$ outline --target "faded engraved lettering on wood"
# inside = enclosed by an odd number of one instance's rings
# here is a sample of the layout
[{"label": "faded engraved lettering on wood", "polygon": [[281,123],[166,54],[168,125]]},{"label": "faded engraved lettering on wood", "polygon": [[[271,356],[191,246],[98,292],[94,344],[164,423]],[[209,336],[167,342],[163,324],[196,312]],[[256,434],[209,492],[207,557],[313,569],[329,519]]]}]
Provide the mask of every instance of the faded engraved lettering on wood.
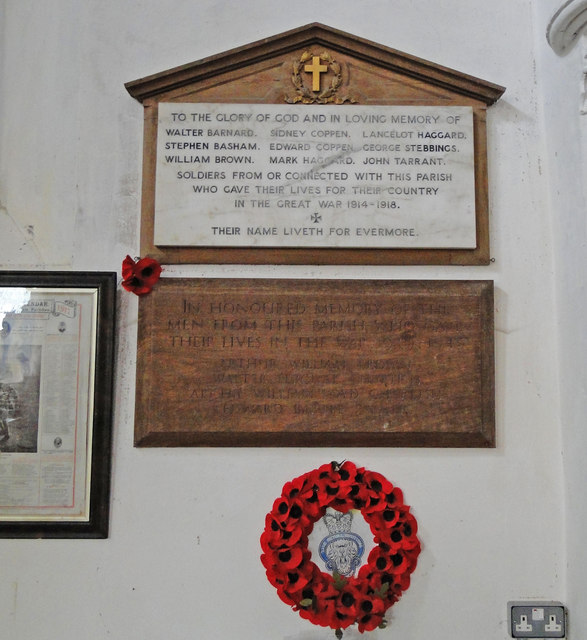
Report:
[{"label": "faded engraved lettering on wood", "polygon": [[494,446],[493,331],[493,289],[490,281],[396,281],[163,279],[150,295],[140,300],[139,351],[136,444],[148,446],[198,445],[363,446]]}]

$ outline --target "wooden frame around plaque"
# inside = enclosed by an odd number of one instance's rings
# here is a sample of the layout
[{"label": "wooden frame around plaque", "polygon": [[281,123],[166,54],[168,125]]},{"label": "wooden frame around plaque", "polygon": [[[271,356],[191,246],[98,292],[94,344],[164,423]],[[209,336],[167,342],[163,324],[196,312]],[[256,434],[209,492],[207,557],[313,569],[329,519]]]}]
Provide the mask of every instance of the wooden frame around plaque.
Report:
[{"label": "wooden frame around plaque", "polygon": [[[486,108],[497,100],[504,91],[502,87],[320,24],[315,23],[179,67],[125,84],[130,94],[144,105],[144,145],[141,232],[141,255],[149,255],[164,263],[334,264],[486,264],[490,261],[486,133]],[[156,246],[154,241],[158,106],[160,102],[283,104],[288,93],[301,103],[312,99],[298,87],[298,97],[292,84],[292,62],[311,52],[323,52],[342,69],[331,85],[360,105],[440,106],[445,107],[464,106],[472,108],[474,140],[474,192],[476,247],[464,249],[444,248],[282,248],[218,246]]]},{"label": "wooden frame around plaque", "polygon": [[140,299],[135,434],[136,446],[378,446],[495,447],[493,300],[492,281],[280,280],[162,278],[150,294]]}]

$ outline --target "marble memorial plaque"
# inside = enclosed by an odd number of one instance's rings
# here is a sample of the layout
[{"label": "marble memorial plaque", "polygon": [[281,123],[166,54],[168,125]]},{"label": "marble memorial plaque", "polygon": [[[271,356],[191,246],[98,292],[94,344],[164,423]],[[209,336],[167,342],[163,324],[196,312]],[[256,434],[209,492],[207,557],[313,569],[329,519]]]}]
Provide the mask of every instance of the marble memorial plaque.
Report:
[{"label": "marble memorial plaque", "polygon": [[163,278],[149,295],[140,299],[137,376],[137,407],[135,441],[139,446],[494,446],[493,289],[491,281],[417,281],[203,279]]},{"label": "marble memorial plaque", "polygon": [[154,239],[157,246],[186,247],[368,248],[471,249],[476,248],[475,179],[473,113],[471,106],[398,106],[314,105],[307,107],[265,104],[160,103],[158,109]]}]

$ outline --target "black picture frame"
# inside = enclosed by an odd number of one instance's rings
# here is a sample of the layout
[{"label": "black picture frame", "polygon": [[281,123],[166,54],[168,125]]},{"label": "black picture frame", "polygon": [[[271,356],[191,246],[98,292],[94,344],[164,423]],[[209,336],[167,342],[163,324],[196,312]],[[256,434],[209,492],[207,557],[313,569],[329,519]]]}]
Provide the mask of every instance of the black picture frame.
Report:
[{"label": "black picture frame", "polygon": [[[0,538],[108,538],[109,525],[115,328],[117,274],[113,272],[29,271],[0,271],[0,312],[3,332],[10,331],[9,322],[3,323],[9,308],[8,297],[17,295],[16,289],[32,292],[30,300],[49,300],[39,304],[54,305],[52,312],[41,314],[52,327],[58,325],[58,331],[64,331],[65,319],[79,332],[73,339],[78,351],[90,354],[85,363],[77,356],[77,379],[88,380],[83,389],[85,408],[82,419],[78,419],[80,402],[78,398],[80,382],[74,391],[66,389],[70,382],[61,382],[64,392],[63,398],[51,398],[52,406],[58,406],[59,401],[66,403],[75,397],[75,404],[68,415],[75,414],[74,456],[78,455],[78,433],[82,434],[81,442],[85,443],[84,456],[85,469],[81,484],[84,492],[83,515],[77,514],[73,518],[44,504],[45,511],[20,517],[12,503],[8,507],[0,505]],[[43,406],[43,394],[48,385],[38,382],[37,407]],[[67,320],[68,310],[61,305],[70,304],[74,310],[78,309],[79,320]],[[37,454],[42,457],[47,446],[40,446],[39,418],[37,414]],[[75,496],[77,462],[73,461],[71,494]],[[5,479],[4,498],[9,495],[12,501],[10,481]],[[59,349],[59,337],[55,330],[52,349]],[[61,447],[61,436],[53,438],[54,448]],[[85,301],[87,295],[88,304],[76,306],[75,298]],[[89,329],[82,332],[82,314]],[[49,451],[48,455],[66,455],[60,451]],[[0,449],[0,463],[3,455],[7,461],[8,455]],[[31,301],[29,317],[35,318]],[[58,425],[51,427],[51,434],[59,429]],[[64,318],[59,325],[59,313],[64,313]],[[2,292],[6,293],[3,313]],[[41,379],[40,364],[36,376]],[[0,351],[3,336],[0,331]],[[59,384],[54,384],[54,389],[60,390]],[[52,295],[56,296],[55,301],[50,303]],[[70,299],[64,298],[66,289]],[[87,369],[80,374],[79,367]],[[56,301],[60,297],[65,303]],[[92,309],[88,315],[86,308]]]}]

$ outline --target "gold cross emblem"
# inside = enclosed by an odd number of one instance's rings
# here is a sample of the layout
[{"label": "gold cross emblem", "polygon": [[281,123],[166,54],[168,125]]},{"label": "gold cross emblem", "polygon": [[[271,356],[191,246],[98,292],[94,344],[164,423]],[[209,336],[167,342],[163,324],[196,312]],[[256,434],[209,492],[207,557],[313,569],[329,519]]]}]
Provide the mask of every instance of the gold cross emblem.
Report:
[{"label": "gold cross emblem", "polygon": [[312,64],[305,65],[304,70],[305,72],[312,73],[312,91],[320,91],[320,74],[328,71],[328,66],[326,65],[320,64],[320,56],[312,56]]},{"label": "gold cross emblem", "polygon": [[[300,102],[304,104],[342,104],[346,102],[355,103],[356,99],[348,95],[340,95],[339,90],[343,82],[343,65],[337,62],[328,51],[324,51],[318,55],[314,55],[310,50],[305,50],[300,57],[293,60],[291,80],[296,91],[296,95],[292,96],[285,95],[284,99],[286,103],[295,104]],[[312,89],[308,87],[302,74],[307,73],[312,74]],[[321,74],[327,74],[325,77],[324,88],[321,89]]]}]

